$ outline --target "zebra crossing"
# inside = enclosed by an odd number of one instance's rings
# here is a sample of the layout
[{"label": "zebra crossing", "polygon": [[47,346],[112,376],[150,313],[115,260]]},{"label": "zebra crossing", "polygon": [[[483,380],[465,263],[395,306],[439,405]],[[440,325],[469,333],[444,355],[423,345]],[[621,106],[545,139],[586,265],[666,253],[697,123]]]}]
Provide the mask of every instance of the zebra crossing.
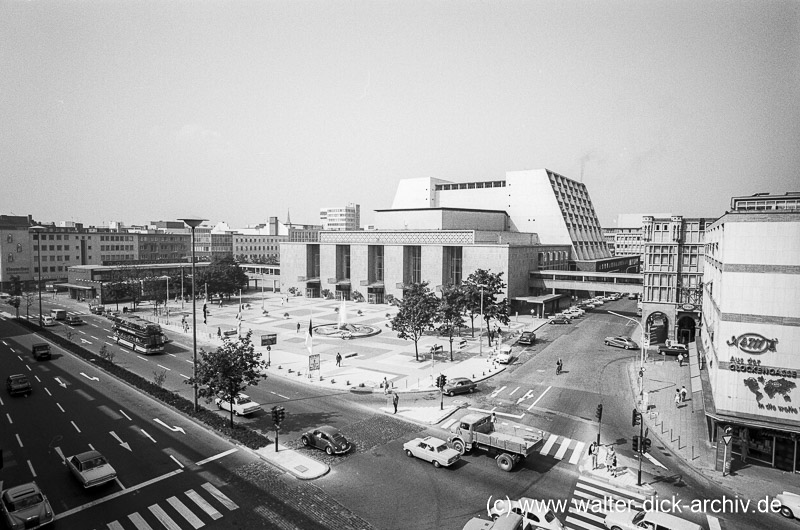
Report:
[{"label": "zebra crossing", "polygon": [[184,492],[182,497],[172,496],[166,499],[164,503],[157,503],[147,507],[147,511],[143,510],[133,512],[127,515],[127,520],[115,520],[106,524],[107,530],[125,530],[129,529],[144,530],[181,530],[192,528],[196,530],[203,527],[209,522],[217,521],[223,517],[222,509],[233,511],[240,507],[211,483],[206,482],[202,484],[199,492],[192,488]]},{"label": "zebra crossing", "polygon": [[572,530],[596,530],[605,529],[604,518],[610,509],[620,509],[628,506],[634,509],[641,509],[647,497],[641,494],[622,489],[588,476],[582,476],[577,482],[565,521],[565,528]]}]

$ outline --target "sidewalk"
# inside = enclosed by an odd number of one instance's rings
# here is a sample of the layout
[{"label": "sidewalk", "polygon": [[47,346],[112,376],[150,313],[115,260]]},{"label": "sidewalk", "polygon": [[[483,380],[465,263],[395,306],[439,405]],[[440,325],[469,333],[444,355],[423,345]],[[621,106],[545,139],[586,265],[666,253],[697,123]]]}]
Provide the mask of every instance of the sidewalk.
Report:
[{"label": "sidewalk", "polygon": [[[722,472],[715,470],[716,444],[709,442],[700,369],[694,344],[690,344],[689,362],[680,367],[675,357],[654,355],[657,359],[645,362],[644,391],[645,407],[639,400],[638,376],[639,362],[632,362],[628,368],[632,392],[640,410],[650,409],[643,413],[645,425],[650,431],[652,442],[651,455],[669,468],[673,455],[680,458],[709,480],[722,486],[742,498],[763,499],[766,494],[772,497],[787,489],[791,481],[797,484],[793,474],[770,468],[754,465],[743,466],[736,458],[732,463],[733,472],[723,478]],[[686,386],[688,393],[686,401],[675,406],[675,390]]]}]

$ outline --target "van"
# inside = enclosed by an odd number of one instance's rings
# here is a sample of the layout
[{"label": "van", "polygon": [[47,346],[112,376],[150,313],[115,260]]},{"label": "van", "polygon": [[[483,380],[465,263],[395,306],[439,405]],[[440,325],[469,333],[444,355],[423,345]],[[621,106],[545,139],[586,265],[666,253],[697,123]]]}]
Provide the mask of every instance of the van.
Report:
[{"label": "van", "polygon": [[51,309],[50,314],[50,316],[56,320],[65,320],[67,315],[66,310],[62,309]]},{"label": "van", "polygon": [[640,530],[644,528],[651,528],[661,530],[704,530],[697,524],[664,512],[658,511],[643,511],[624,510],[626,511],[611,512],[605,517],[604,524],[607,528],[618,528],[621,530]]},{"label": "van", "polygon": [[51,357],[50,345],[47,343],[36,343],[31,346],[32,356],[33,354],[34,359],[39,360],[46,359],[50,359]]}]

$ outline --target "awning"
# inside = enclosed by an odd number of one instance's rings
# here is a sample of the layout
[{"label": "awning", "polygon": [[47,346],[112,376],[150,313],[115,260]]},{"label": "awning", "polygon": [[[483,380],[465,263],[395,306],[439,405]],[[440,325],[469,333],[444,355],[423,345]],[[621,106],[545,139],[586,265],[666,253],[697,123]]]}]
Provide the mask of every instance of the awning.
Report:
[{"label": "awning", "polygon": [[90,286],[66,283],[54,284],[55,288],[64,287],[82,290],[91,290],[98,289],[100,285],[94,285]]},{"label": "awning", "polygon": [[779,423],[764,421],[743,417],[739,415],[731,415],[719,413],[710,413],[706,412],[706,416],[710,417],[719,422],[771,430],[774,431],[785,432],[800,433],[800,425],[795,422],[783,422]]}]

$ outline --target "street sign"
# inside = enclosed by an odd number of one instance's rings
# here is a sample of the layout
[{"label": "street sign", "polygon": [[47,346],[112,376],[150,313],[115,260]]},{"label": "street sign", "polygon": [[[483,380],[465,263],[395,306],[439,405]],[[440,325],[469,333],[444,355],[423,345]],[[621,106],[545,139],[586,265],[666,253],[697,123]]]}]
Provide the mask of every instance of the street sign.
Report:
[{"label": "street sign", "polygon": [[729,446],[732,439],[731,428],[727,427],[725,430],[721,430],[718,434],[716,451],[715,466],[715,471],[721,471],[724,476],[730,474],[732,455],[732,448]]},{"label": "street sign", "polygon": [[309,371],[318,370],[320,370],[320,354],[312,354],[314,355],[309,355],[308,360],[309,358]]},{"label": "street sign", "polygon": [[725,445],[729,445],[731,441],[732,437],[731,435],[725,435],[721,437],[723,438],[722,439],[725,444]]},{"label": "street sign", "polygon": [[263,346],[276,345],[277,341],[277,334],[263,334],[265,335],[261,335],[261,346]]}]

